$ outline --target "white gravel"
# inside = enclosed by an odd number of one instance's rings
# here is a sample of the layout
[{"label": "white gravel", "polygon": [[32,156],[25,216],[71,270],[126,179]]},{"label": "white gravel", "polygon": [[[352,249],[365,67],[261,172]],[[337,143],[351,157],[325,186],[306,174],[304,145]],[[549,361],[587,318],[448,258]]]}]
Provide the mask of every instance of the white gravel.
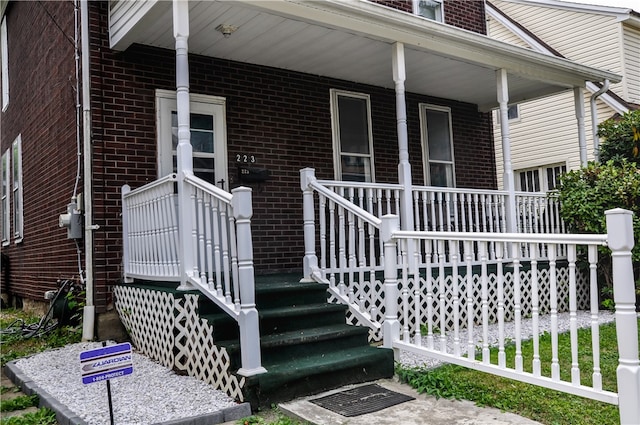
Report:
[{"label": "white gravel", "polygon": [[[186,418],[215,412],[235,405],[234,401],[223,393],[195,378],[178,375],[144,356],[133,352],[134,374],[111,380],[115,423],[125,425],[148,424]],[[17,361],[16,366],[37,385],[84,420],[90,425],[100,425],[109,423],[106,383],[82,384],[80,372],[79,352],[101,347],[101,342],[74,344]],[[402,351],[400,355],[400,363],[405,366],[437,366],[441,362],[413,353]],[[532,320],[523,318],[521,325],[522,339],[529,339],[532,335]],[[569,313],[558,314],[558,332],[569,331]],[[591,321],[589,312],[577,312],[578,327],[590,327]],[[539,334],[550,330],[550,315],[544,315],[539,318]],[[498,345],[498,325],[490,325],[489,330],[489,345]],[[614,314],[603,310],[599,316],[599,323],[614,322]],[[505,337],[513,338],[515,324],[505,322]],[[477,347],[481,348],[482,328],[477,326],[474,333]],[[461,330],[460,335],[461,350],[466,350],[467,337],[466,330]],[[453,331],[447,334],[447,351],[453,352]],[[438,337],[434,348],[439,349]],[[423,346],[426,346],[426,337],[423,337]]]},{"label": "white gravel", "polygon": [[[179,375],[144,356],[133,352],[133,374],[110,380],[115,423],[125,425],[158,423],[212,413],[237,404],[224,393],[201,381],[192,377]],[[91,425],[110,424],[107,394],[106,382],[82,384],[79,356],[79,352],[102,347],[102,343],[90,342],[73,344],[18,360],[15,365],[37,385],[78,416]]]},{"label": "white gravel", "polygon": [[[430,368],[443,364],[440,361],[411,352],[401,351],[400,356],[400,364],[407,367],[423,366]],[[529,318],[521,320],[521,334],[522,340],[532,339],[533,334],[533,321]],[[558,313],[557,320],[559,333],[568,332],[570,328],[570,318],[569,313]],[[577,328],[591,327],[591,317],[589,311],[577,311]],[[546,314],[539,316],[538,324],[538,334],[551,331],[551,316]],[[494,323],[488,327],[488,346],[497,346],[499,342],[498,325]],[[504,327],[505,344],[509,341],[513,341],[515,337],[515,322],[505,322]],[[615,313],[606,310],[599,312],[598,322],[602,324],[615,321]],[[483,328],[477,325],[472,332],[477,349],[482,349]],[[466,329],[462,329],[459,333],[461,352],[466,352],[468,335]],[[454,334],[452,330],[446,334],[447,353],[453,353],[454,347]],[[439,334],[434,333],[434,349],[440,350]],[[427,336],[422,336],[422,346],[427,347]]]}]

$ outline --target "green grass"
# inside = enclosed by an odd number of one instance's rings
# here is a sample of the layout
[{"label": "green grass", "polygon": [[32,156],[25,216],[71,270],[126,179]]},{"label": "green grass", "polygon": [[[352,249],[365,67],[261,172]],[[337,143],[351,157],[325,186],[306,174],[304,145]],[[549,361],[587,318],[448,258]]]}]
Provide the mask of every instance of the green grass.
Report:
[{"label": "green grass", "polygon": [[6,400],[2,400],[0,403],[0,411],[7,412],[25,409],[29,407],[37,407],[38,405],[39,399],[37,395],[28,396],[24,395],[10,399]]},{"label": "green grass", "polygon": [[[9,361],[41,352],[50,349],[81,341],[81,328],[73,327],[64,327],[56,329],[49,333],[35,337],[25,338],[19,331],[21,322],[27,325],[39,322],[40,318],[20,310],[12,309],[5,309],[0,314],[0,329],[5,330],[11,326],[15,333],[3,333],[0,340],[0,360],[2,367]],[[0,425],[57,425],[55,414],[51,409],[42,408],[37,411],[1,419]],[[37,405],[37,396],[20,396],[12,400],[2,400],[0,411],[14,411]],[[11,391],[15,391],[16,387],[2,387],[2,394]]]},{"label": "green grass", "polygon": [[15,416],[7,418],[0,419],[0,425],[56,425],[57,423],[55,413],[51,410],[47,408],[42,408],[34,412],[29,413],[19,416]]},{"label": "green grass", "polygon": [[[479,405],[493,407],[529,418],[548,425],[568,424],[577,425],[616,425],[620,423],[619,414],[617,406],[532,385],[454,365],[446,365],[434,369],[397,367],[396,372],[401,380],[409,384],[420,392],[439,397],[470,400]],[[603,389],[616,392],[616,372],[618,357],[615,324],[608,324],[600,327],[601,372],[603,377]],[[582,384],[590,386],[592,369],[591,329],[582,329],[578,331],[579,348],[578,352]],[[570,334],[559,335],[559,351],[561,379],[569,380],[571,364]],[[551,350],[551,338],[549,334],[545,334],[540,337],[540,352],[543,376],[550,376]],[[525,341],[522,345],[525,370],[530,372],[533,355],[533,341]],[[505,348],[507,363],[511,368],[515,361],[515,345],[510,345]],[[491,352],[492,363],[496,364],[498,351],[495,347]]]},{"label": "green grass", "polygon": [[[24,338],[19,332],[11,333],[3,333],[0,342],[0,363],[2,367],[9,361],[19,358],[35,354],[49,349],[61,347],[73,343],[80,342],[81,338],[81,329],[78,327],[73,327],[65,326],[54,330],[46,335],[28,338]],[[4,330],[20,321],[25,324],[31,324],[38,323],[40,318],[27,313],[22,310],[10,309],[5,309],[0,314],[0,329]],[[11,328],[17,330],[20,328],[15,326]]]}]

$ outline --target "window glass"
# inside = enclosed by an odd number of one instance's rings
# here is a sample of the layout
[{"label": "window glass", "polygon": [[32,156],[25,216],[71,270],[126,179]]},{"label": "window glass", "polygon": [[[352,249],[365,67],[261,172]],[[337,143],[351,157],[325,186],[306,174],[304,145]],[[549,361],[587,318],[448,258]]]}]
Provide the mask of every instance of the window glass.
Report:
[{"label": "window glass", "polygon": [[2,110],[5,110],[9,102],[9,84],[8,61],[8,48],[7,33],[6,18],[3,18],[0,24],[0,62],[1,74],[0,83],[2,87]]},{"label": "window glass", "polygon": [[21,159],[22,155],[21,146],[21,138],[19,135],[12,145],[12,178],[13,188],[12,192],[13,198],[13,218],[14,238],[16,243],[21,242],[23,235],[23,200],[22,177],[22,163]]},{"label": "window glass", "polygon": [[515,120],[519,118],[519,112],[518,105],[512,105],[510,106],[509,106],[507,111],[508,119],[511,120]]},{"label": "window glass", "polygon": [[455,187],[455,170],[453,144],[451,125],[451,113],[449,108],[434,105],[420,104],[420,117],[422,129],[422,139],[424,163],[425,185],[448,187]]},{"label": "window glass", "polygon": [[[193,171],[195,175],[215,185],[215,174],[214,131],[214,117],[210,115],[190,113],[190,132],[193,160]],[[172,130],[173,161],[174,167],[173,171],[177,172],[177,160],[178,128],[177,111],[171,111]]]},{"label": "window glass", "polygon": [[425,18],[441,22],[443,21],[442,12],[442,0],[414,0],[414,13]]},{"label": "window glass", "polygon": [[372,138],[370,119],[370,101],[367,95],[356,93],[340,92],[336,90],[331,90],[332,121],[334,138],[335,178],[339,180],[374,182],[374,174]]},{"label": "window glass", "polygon": [[2,184],[1,203],[2,201],[1,210],[1,218],[0,223],[2,226],[2,244],[5,245],[9,243],[10,221],[10,212],[9,207],[10,198],[9,194],[10,190],[10,173],[9,168],[10,158],[9,149],[2,156],[2,173],[0,177],[2,180]]},{"label": "window glass", "polygon": [[559,182],[559,178],[561,174],[566,173],[566,164],[554,164],[530,169],[518,170],[515,173],[519,183],[519,190],[527,192],[544,192],[555,189]]}]

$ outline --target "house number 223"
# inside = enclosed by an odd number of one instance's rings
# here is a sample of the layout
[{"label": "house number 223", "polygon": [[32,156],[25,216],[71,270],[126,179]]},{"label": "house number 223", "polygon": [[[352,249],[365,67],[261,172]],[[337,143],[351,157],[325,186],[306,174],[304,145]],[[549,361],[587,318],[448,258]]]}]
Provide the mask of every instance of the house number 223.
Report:
[{"label": "house number 223", "polygon": [[256,159],[254,155],[241,154],[237,154],[236,157],[236,162],[243,163],[255,163],[256,161]]}]

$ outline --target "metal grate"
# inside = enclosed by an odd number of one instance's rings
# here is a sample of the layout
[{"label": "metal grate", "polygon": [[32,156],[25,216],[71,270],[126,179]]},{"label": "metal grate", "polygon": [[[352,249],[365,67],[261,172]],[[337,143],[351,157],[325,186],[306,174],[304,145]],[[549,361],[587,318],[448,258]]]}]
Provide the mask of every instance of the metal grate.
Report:
[{"label": "metal grate", "polygon": [[310,400],[309,401],[321,407],[346,417],[352,417],[374,412],[414,399],[413,397],[386,389],[376,384],[371,384],[343,391],[326,396]]}]

